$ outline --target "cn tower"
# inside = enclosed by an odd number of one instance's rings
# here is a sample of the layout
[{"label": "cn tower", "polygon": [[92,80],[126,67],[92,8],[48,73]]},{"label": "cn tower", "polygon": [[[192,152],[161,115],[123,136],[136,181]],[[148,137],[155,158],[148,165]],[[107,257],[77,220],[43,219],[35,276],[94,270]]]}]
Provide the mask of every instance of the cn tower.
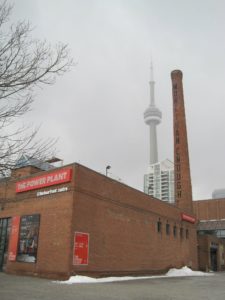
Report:
[{"label": "cn tower", "polygon": [[157,125],[160,124],[162,118],[162,114],[160,110],[155,106],[155,98],[154,87],[155,83],[153,77],[153,65],[151,61],[150,72],[150,82],[149,80],[150,88],[150,103],[149,107],[145,110],[144,115],[144,120],[147,125],[149,125],[150,131],[150,165],[158,162],[158,156],[157,135]]}]

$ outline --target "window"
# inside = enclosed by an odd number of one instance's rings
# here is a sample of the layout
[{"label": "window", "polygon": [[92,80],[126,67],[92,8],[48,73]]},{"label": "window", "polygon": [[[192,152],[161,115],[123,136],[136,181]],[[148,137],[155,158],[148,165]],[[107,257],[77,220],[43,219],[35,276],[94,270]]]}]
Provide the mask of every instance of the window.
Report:
[{"label": "window", "polygon": [[190,238],[189,237],[189,231],[190,230],[186,229],[186,239]]},{"label": "window", "polygon": [[11,228],[11,218],[0,218],[0,271],[5,270],[6,262],[7,264],[8,249],[9,239]]},{"label": "window", "polygon": [[177,235],[177,229],[176,225],[174,225],[173,230],[173,236],[176,237]]},{"label": "window", "polygon": [[182,240],[183,236],[183,228],[181,226],[180,231],[180,237]]},{"label": "window", "polygon": [[166,234],[169,235],[170,233],[170,224],[167,223],[166,226]]},{"label": "window", "polygon": [[162,228],[162,224],[160,220],[160,218],[157,223],[157,232],[160,233],[161,233]]},{"label": "window", "polygon": [[24,262],[35,263],[37,258],[38,239],[39,227],[40,219],[40,215],[28,215],[26,216],[22,216],[21,218],[20,227],[19,240],[19,244],[17,256],[17,261]]}]

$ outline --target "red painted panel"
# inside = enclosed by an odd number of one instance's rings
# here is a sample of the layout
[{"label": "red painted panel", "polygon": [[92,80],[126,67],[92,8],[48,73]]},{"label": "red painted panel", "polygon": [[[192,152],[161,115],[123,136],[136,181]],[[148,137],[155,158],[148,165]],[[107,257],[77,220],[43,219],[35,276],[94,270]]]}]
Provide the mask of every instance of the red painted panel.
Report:
[{"label": "red painted panel", "polygon": [[16,217],[12,217],[11,230],[10,238],[9,243],[9,247],[8,254],[9,252],[8,259],[10,261],[16,261],[17,251],[18,246],[19,232],[20,220],[20,216],[14,216]]},{"label": "red painted panel", "polygon": [[43,188],[49,186],[55,185],[68,182],[71,181],[72,175],[72,169],[70,168],[64,168],[51,173],[46,174],[41,176],[31,178],[20,181],[16,183],[16,191],[17,193]]},{"label": "red painted panel", "polygon": [[194,224],[196,222],[196,218],[192,216],[188,215],[184,213],[181,213],[181,219],[183,220]]},{"label": "red painted panel", "polygon": [[76,265],[88,265],[89,239],[89,234],[87,233],[75,232],[74,239],[74,247],[73,260],[73,264]]}]

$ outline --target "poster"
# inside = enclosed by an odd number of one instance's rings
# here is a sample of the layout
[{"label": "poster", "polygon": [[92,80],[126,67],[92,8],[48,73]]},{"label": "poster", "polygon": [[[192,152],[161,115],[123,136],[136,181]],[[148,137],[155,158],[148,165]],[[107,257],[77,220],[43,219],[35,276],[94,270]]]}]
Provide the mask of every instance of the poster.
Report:
[{"label": "poster", "polygon": [[16,261],[17,252],[18,242],[19,234],[20,216],[14,216],[13,218],[12,216],[11,230],[9,244],[9,248],[8,253],[9,253],[8,257],[9,261]]},{"label": "poster", "polygon": [[33,263],[35,263],[37,258],[38,240],[39,227],[40,219],[40,215],[35,214],[37,215],[31,215],[23,216],[22,215],[20,224],[19,243],[18,248],[17,261]]},{"label": "poster", "polygon": [[88,265],[89,244],[89,234],[87,233],[75,232],[74,239],[74,247],[73,260],[73,264],[76,265]]}]

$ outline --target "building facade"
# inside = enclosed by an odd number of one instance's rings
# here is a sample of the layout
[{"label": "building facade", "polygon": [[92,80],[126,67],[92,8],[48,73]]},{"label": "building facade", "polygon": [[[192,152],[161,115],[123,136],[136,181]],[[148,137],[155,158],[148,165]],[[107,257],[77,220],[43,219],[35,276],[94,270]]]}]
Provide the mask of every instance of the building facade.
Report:
[{"label": "building facade", "polygon": [[8,178],[0,182],[0,268],[8,273],[33,275],[54,278],[66,279],[75,274],[83,274],[96,277],[101,276],[132,274],[154,274],[164,272],[172,267],[180,267],[186,264],[194,269],[198,269],[196,225],[185,213],[178,208],[154,198],[121,183],[78,164],[72,164],[67,166],[48,171],[41,171],[28,166],[17,170],[12,178]]},{"label": "building facade", "polygon": [[225,189],[217,189],[213,191],[212,194],[212,198],[214,199],[225,198]]},{"label": "building facade", "polygon": [[202,270],[209,270],[218,271],[225,270],[225,264],[224,260],[225,256],[225,198],[218,199],[212,199],[193,201],[193,206],[195,214],[198,220],[197,228],[198,240],[198,254],[199,268]]},{"label": "building facade", "polygon": [[174,147],[174,162],[175,194],[175,205],[188,213],[197,215],[198,224],[197,228],[198,238],[198,260],[200,269],[205,271],[210,270],[224,270],[224,240],[220,238],[222,231],[220,230],[210,232],[216,224],[221,226],[225,215],[225,202],[212,200],[206,201],[192,201],[192,191],[190,169],[188,149],[188,144],[185,111],[183,87],[183,73],[179,70],[174,70],[171,74],[172,83],[173,103]]},{"label": "building facade", "polygon": [[202,271],[224,271],[225,269],[225,262],[224,258],[225,248],[225,240],[220,238],[218,238],[214,235],[203,235],[199,234],[198,237],[198,257],[199,269]]},{"label": "building facade", "polygon": [[207,235],[205,234],[217,236],[216,237],[225,239],[225,198],[220,198],[222,199],[212,199],[195,201],[193,202],[194,210],[196,215],[199,220],[198,227],[198,231],[200,235]]},{"label": "building facade", "polygon": [[174,166],[173,164],[169,159],[150,165],[148,169],[148,173],[144,175],[144,192],[149,195],[162,200],[163,201],[171,203],[174,203]]},{"label": "building facade", "polygon": [[[175,201],[174,205],[162,201],[76,163],[56,168],[47,168],[43,170],[36,164],[23,164],[12,172],[11,177],[0,180],[0,269],[8,273],[30,275],[61,279],[67,279],[72,275],[78,274],[96,277],[118,275],[142,275],[163,273],[172,267],[179,268],[186,265],[195,270],[199,267],[203,270],[224,270],[224,253],[225,249],[224,240],[206,230],[201,230],[201,226],[211,226],[211,228],[223,229],[225,217],[225,199],[218,199],[192,202],[192,195],[187,140],[181,70],[176,70],[171,73],[174,109],[174,148],[175,174],[174,178],[175,192]],[[148,189],[152,182],[149,178]],[[163,168],[158,174],[163,174]]]}]

